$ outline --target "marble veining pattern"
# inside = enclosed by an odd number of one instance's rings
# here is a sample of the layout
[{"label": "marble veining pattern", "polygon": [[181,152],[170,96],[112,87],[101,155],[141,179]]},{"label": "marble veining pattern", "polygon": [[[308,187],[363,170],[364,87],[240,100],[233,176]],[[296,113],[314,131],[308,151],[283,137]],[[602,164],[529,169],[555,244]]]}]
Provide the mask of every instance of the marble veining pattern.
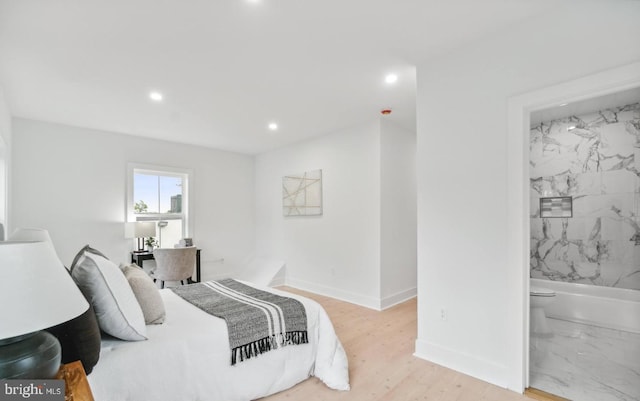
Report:
[{"label": "marble veining pattern", "polygon": [[[531,277],[553,280],[640,290],[640,102],[594,113],[545,122],[530,129],[530,169]],[[539,198],[554,196],[573,196],[573,218],[540,218]]]},{"label": "marble veining pattern", "polygon": [[603,328],[554,319],[547,319],[555,335],[550,338],[530,337],[530,386],[554,394],[576,401],[640,401],[640,334]]}]

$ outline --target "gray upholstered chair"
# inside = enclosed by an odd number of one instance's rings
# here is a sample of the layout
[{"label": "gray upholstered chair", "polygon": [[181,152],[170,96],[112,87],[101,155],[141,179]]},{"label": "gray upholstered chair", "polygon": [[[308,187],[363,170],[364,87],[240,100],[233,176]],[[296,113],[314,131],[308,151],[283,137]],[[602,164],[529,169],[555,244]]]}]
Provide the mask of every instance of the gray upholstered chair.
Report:
[{"label": "gray upholstered chair", "polygon": [[184,279],[191,283],[191,278],[193,273],[196,259],[196,253],[197,249],[194,245],[193,247],[177,248],[158,248],[153,251],[156,266],[155,270],[151,271],[151,276],[155,281],[160,280],[162,289],[165,281],[180,281],[184,286]]}]

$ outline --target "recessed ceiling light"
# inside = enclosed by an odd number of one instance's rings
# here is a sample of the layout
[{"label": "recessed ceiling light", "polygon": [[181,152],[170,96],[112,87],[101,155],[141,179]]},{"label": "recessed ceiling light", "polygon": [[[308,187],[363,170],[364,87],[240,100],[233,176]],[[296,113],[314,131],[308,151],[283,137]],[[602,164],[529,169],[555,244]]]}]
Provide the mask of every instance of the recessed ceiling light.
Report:
[{"label": "recessed ceiling light", "polygon": [[387,74],[385,78],[385,82],[389,84],[393,84],[393,83],[397,82],[398,78],[399,77],[395,74]]},{"label": "recessed ceiling light", "polygon": [[154,91],[153,91],[149,93],[149,98],[154,101],[159,102],[163,100],[163,96],[160,92]]},{"label": "recessed ceiling light", "polygon": [[569,103],[563,103],[558,106],[561,107],[568,105],[567,104]]},{"label": "recessed ceiling light", "polygon": [[269,130],[274,131],[278,129],[278,127],[277,123],[271,122],[273,123],[269,123],[268,126]]}]

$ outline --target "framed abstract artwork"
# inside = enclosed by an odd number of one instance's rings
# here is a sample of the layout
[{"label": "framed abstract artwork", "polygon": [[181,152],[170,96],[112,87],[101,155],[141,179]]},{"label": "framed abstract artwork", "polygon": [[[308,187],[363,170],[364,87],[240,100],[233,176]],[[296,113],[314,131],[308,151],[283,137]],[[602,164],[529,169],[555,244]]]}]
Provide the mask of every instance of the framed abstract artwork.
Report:
[{"label": "framed abstract artwork", "polygon": [[572,197],[568,196],[563,197],[550,197],[540,198],[540,218],[568,218],[572,217]]},{"label": "framed abstract artwork", "polygon": [[323,211],[322,204],[322,170],[315,170],[297,174],[286,175],[282,178],[283,216],[313,216],[322,215]]}]

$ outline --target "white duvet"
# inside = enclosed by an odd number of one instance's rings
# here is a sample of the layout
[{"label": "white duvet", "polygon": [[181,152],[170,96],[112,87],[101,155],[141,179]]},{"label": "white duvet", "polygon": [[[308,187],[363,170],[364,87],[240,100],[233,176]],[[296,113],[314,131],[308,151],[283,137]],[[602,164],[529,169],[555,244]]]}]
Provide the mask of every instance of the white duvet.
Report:
[{"label": "white duvet", "polygon": [[307,298],[263,287],[259,288],[297,299],[305,306],[308,322],[309,344],[287,346],[258,356],[231,366],[226,325],[224,321],[198,309],[169,290],[160,290],[166,309],[166,318],[164,324],[147,326],[148,341],[129,342],[103,338],[100,359],[88,379],[96,401],[249,401],[287,389],[311,376],[317,377],[334,390],[349,390],[348,364],[345,352],[324,309],[316,302]]}]

